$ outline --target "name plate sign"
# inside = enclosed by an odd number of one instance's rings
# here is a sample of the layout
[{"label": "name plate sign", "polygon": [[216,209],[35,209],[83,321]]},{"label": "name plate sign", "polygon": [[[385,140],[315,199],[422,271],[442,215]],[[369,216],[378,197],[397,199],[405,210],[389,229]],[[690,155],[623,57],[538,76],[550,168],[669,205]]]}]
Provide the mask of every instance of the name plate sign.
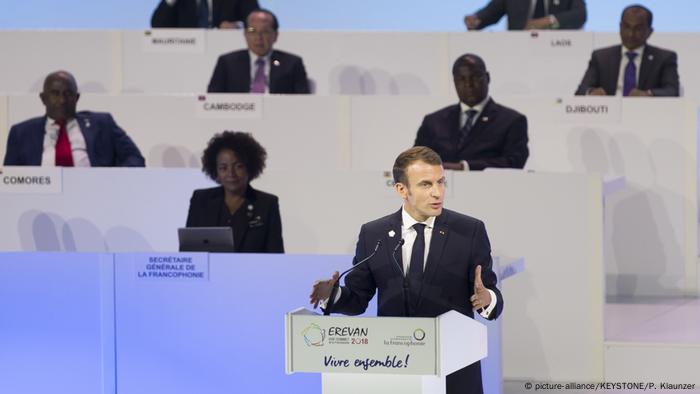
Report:
[{"label": "name plate sign", "polygon": [[142,42],[142,51],[152,53],[194,53],[201,54],[205,52],[205,34],[203,29],[157,29],[145,31]]},{"label": "name plate sign", "polygon": [[553,114],[551,118],[562,123],[581,123],[585,124],[602,123],[619,123],[621,120],[621,99],[613,97],[576,96],[556,100],[552,107]]},{"label": "name plate sign", "polygon": [[263,103],[262,96],[257,94],[210,94],[206,95],[201,95],[196,98],[195,106],[196,116],[202,119],[261,119],[263,111],[262,107]]},{"label": "name plate sign", "polygon": [[288,354],[292,354],[291,369],[296,372],[364,373],[380,374],[433,375],[437,374],[436,356],[436,320],[428,318],[407,318],[386,317],[381,319],[356,317],[332,317],[320,318],[316,315],[294,315],[287,315],[289,325]]},{"label": "name plate sign", "polygon": [[150,254],[136,255],[134,258],[134,264],[137,279],[152,280],[185,281],[208,281],[209,277],[209,265],[208,254],[204,253],[178,253],[176,254]]},{"label": "name plate sign", "polygon": [[0,169],[0,193],[20,193],[43,194],[57,194],[62,193],[62,169],[57,167],[5,167]]},{"label": "name plate sign", "polygon": [[590,54],[591,49],[593,46],[593,33],[587,34],[576,31],[555,30],[549,31],[531,31],[529,43],[530,49],[530,53],[540,56],[551,57],[568,57],[577,54],[579,54],[585,57]]}]

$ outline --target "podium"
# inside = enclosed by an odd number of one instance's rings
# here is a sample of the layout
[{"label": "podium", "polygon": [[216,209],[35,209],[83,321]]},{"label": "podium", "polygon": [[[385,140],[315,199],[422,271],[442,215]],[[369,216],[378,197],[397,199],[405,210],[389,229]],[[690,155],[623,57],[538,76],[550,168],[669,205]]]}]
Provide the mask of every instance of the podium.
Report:
[{"label": "podium", "polygon": [[285,369],[287,374],[301,372],[322,373],[322,393],[328,394],[397,392],[415,394],[445,394],[445,376],[487,356],[487,331],[484,325],[455,311],[450,311],[434,318],[321,316],[304,308],[299,308],[285,315]]}]

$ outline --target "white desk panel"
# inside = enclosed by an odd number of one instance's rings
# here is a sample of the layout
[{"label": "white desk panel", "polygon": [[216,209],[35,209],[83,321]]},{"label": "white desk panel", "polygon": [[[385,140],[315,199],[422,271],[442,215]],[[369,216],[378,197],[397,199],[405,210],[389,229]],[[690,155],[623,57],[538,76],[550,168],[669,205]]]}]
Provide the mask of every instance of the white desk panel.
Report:
[{"label": "white desk panel", "polygon": [[[493,96],[499,102],[528,115],[531,155],[525,168],[540,171],[595,172],[605,176],[625,176],[628,189],[611,197],[606,206],[607,293],[611,295],[675,295],[695,292],[697,272],[697,171],[696,133],[698,124],[696,103],[680,99],[658,99],[566,98],[561,102],[555,99]],[[226,129],[250,130],[268,150],[270,170],[288,170],[291,162],[298,168],[316,171],[320,166],[344,169],[387,171],[397,153],[412,144],[423,116],[455,101],[454,96],[432,97],[327,97],[315,96],[299,97],[269,96],[264,98],[264,119],[232,122],[196,119],[192,96],[148,96],[118,97],[86,95],[81,104],[84,108],[110,111],[140,146],[150,166],[199,167],[198,158],[207,140],[214,132]],[[9,99],[9,122],[13,123],[41,112],[41,104],[34,95]],[[609,113],[602,121],[598,115],[568,115],[561,108],[568,103],[589,103],[608,108]],[[203,136],[191,131],[205,129]]]},{"label": "white desk panel", "polygon": [[[452,92],[451,66],[457,56],[467,52],[475,53],[484,57],[492,77],[491,91],[496,95],[561,96],[572,95],[582,77],[593,49],[619,43],[618,33],[597,33],[574,31],[437,33],[399,32],[305,31],[282,31],[275,47],[301,55],[317,94],[403,95],[444,95]],[[38,92],[46,73],[62,68],[75,72],[82,92],[171,93],[200,93],[205,92],[217,58],[222,54],[246,47],[241,31],[193,30],[204,35],[203,51],[149,52],[144,49],[145,30],[104,31],[100,30],[66,31],[42,31],[0,31],[0,49],[6,55],[8,71],[0,84],[5,93]],[[694,71],[700,66],[697,44],[700,33],[660,33],[652,35],[651,44],[674,50],[678,53],[683,96],[694,98],[700,97],[700,75]]]},{"label": "white desk panel", "polygon": [[425,115],[457,102],[456,96],[452,97],[447,96],[409,97],[394,98],[385,96],[363,97],[352,97],[351,105],[352,109],[352,165],[354,170],[385,170],[390,171],[395,158],[400,152],[413,146],[415,142],[417,132]]},{"label": "white desk panel", "polygon": [[140,31],[126,31],[122,32],[123,40],[123,92],[130,93],[205,93],[218,56],[226,52],[245,47],[245,42],[241,31],[205,31],[204,53],[182,53],[148,52],[144,50],[143,40],[148,30]]},{"label": "white desk panel", "polygon": [[0,31],[0,51],[3,55],[3,72],[0,76],[0,88],[3,93],[18,93],[41,92],[45,76],[53,71],[64,70],[70,71],[76,78],[81,92],[100,93],[118,93],[121,88],[121,56],[120,31],[65,31],[40,30],[36,31]]},{"label": "white desk panel", "polygon": [[451,78],[446,79],[445,74],[450,75],[451,60],[447,58],[447,35],[443,33],[355,32],[303,32],[281,32],[276,48],[287,50],[302,56],[309,76],[314,82],[316,94],[327,95],[434,95],[444,94],[451,88]]},{"label": "white desk panel", "polygon": [[[591,115],[591,123],[573,123],[552,121],[560,110],[556,104],[533,100],[512,100],[513,105],[523,109],[525,113],[532,114],[530,133],[533,160],[529,161],[526,168],[541,171],[560,171],[595,172],[608,176],[625,176],[626,186],[624,191],[611,195],[606,201],[606,251],[607,295],[676,295],[696,292],[697,220],[697,105],[689,100],[662,99],[623,99],[620,123],[595,124]],[[609,103],[613,106],[617,98],[609,98]]]},{"label": "white desk panel", "polygon": [[510,256],[516,251],[525,258],[525,271],[502,283],[504,298],[503,326],[504,378],[515,380],[569,381],[592,381],[603,377],[603,320],[602,309],[604,304],[603,215],[602,182],[597,176],[581,174],[525,173],[513,170],[494,170],[478,173],[456,173],[452,182],[455,197],[449,200],[447,206],[482,219],[486,225],[494,254]]},{"label": "white desk panel", "polygon": [[[178,251],[177,228],[185,226],[190,197],[194,189],[214,186],[200,171],[193,170],[100,168],[96,169],[72,168],[63,170],[62,194],[0,194],[1,206],[13,208],[4,210],[0,243],[0,251],[79,251],[83,252]],[[5,167],[5,176],[10,172]]]},{"label": "white desk panel", "polygon": [[[450,83],[443,78],[450,63],[446,56],[446,33],[309,32],[299,31],[281,31],[275,48],[296,54],[302,57],[314,91],[318,94],[370,94],[415,95],[444,94]],[[124,31],[124,92],[169,93],[196,93],[205,92],[217,59],[221,54],[245,48],[245,42],[241,31],[206,31],[205,53],[146,53],[143,48],[144,31]]]},{"label": "white desk panel", "polygon": [[[554,99],[493,96],[496,101],[526,114],[528,118],[530,156],[525,168],[538,171],[577,172],[592,172],[607,176],[624,176],[627,181],[626,191],[611,196],[606,206],[606,223],[607,293],[611,295],[676,295],[696,291],[697,221],[697,107],[696,102],[669,98],[639,99],[599,98],[592,104],[607,106],[612,116],[601,122],[596,115],[567,115],[561,108],[566,104]],[[419,98],[355,97],[352,108],[353,168],[387,170],[391,163],[384,159],[393,157],[403,148],[412,144],[423,115],[455,102],[453,97],[423,99]]]}]

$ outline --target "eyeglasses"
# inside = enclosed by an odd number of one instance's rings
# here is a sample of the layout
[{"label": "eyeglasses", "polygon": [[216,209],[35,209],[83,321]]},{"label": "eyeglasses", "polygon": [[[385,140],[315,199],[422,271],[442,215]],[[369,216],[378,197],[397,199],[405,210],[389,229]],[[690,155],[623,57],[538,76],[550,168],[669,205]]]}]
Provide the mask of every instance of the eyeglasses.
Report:
[{"label": "eyeglasses", "polygon": [[272,35],[276,32],[272,29],[258,30],[252,27],[250,27],[245,30],[245,34],[249,36],[254,36],[258,35],[265,36],[270,36]]}]

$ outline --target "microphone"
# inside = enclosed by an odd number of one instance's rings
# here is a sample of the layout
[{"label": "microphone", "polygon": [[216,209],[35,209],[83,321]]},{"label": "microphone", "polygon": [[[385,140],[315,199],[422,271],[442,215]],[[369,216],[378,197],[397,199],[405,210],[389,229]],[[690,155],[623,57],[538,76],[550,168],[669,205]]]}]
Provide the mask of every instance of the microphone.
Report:
[{"label": "microphone", "polygon": [[395,247],[392,254],[392,258],[398,268],[400,273],[402,277],[402,294],[404,302],[404,316],[407,317],[409,316],[409,301],[408,297],[409,291],[409,285],[407,276],[405,275],[401,266],[396,259],[395,253],[404,245],[405,241],[402,237],[399,241]]},{"label": "microphone", "polygon": [[382,244],[381,240],[378,240],[372,253],[363,259],[356,263],[354,263],[352,267],[341,273],[331,289],[331,293],[324,311],[324,315],[326,316],[330,315],[333,305],[334,307],[336,293],[339,289],[340,279],[348,273],[370,260],[377,252]]},{"label": "microphone", "polygon": [[394,262],[399,270],[399,274],[400,272],[403,276],[403,269],[399,263],[398,262],[395,256],[396,252],[404,245],[405,241],[402,237],[394,248],[391,256]]}]

